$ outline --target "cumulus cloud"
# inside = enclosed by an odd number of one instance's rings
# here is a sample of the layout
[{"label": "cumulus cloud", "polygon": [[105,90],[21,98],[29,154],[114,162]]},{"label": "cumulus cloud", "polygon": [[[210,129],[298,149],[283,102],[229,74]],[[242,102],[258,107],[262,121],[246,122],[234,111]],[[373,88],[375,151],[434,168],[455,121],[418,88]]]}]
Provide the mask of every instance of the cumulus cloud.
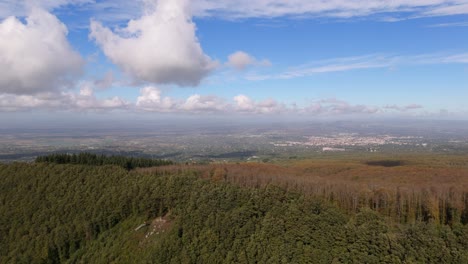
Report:
[{"label": "cumulus cloud", "polygon": [[162,90],[156,87],[148,86],[140,89],[140,94],[135,102],[130,102],[118,97],[111,97],[102,99],[95,95],[95,88],[92,82],[82,82],[80,86],[79,92],[67,92],[55,93],[47,92],[31,95],[0,94],[0,112],[11,111],[39,110],[58,111],[98,112],[119,111],[163,113],[178,114],[213,114],[234,115],[238,114],[245,115],[290,115],[316,117],[343,116],[356,116],[385,114],[398,112],[408,114],[422,114],[414,110],[423,109],[422,105],[412,104],[403,106],[395,105],[387,105],[382,107],[360,104],[355,104],[334,98],[317,100],[305,106],[299,108],[296,104],[288,105],[272,99],[257,101],[245,95],[234,96],[231,101],[212,95],[205,95],[195,94],[183,99],[178,99],[163,95]]},{"label": "cumulus cloud", "polygon": [[168,112],[173,111],[176,107],[176,102],[172,99],[168,97],[162,97],[162,93],[160,89],[155,87],[149,86],[140,89],[140,96],[137,98],[136,107],[142,110],[150,111],[163,112]]},{"label": "cumulus cloud", "polygon": [[238,51],[234,53],[230,55],[229,54],[227,65],[236,69],[241,70],[245,69],[248,66],[254,63],[256,61],[253,57],[246,53],[242,51]]},{"label": "cumulus cloud", "polygon": [[90,84],[86,83],[82,85],[79,94],[73,93],[66,93],[62,94],[62,100],[66,102],[71,109],[83,111],[88,111],[90,110],[95,111],[105,110],[124,109],[129,107],[129,103],[122,99],[116,96],[109,98],[103,99],[99,99],[94,95],[94,90]]},{"label": "cumulus cloud", "polygon": [[191,20],[188,4],[188,0],[159,0],[153,12],[146,14],[136,20],[131,20],[126,27],[113,32],[96,21],[92,21],[90,37],[95,40],[108,58],[126,72],[138,80],[146,82],[162,84],[176,84],[182,86],[196,86],[211,71],[215,68],[216,64],[211,58],[205,55],[195,34],[196,27]]},{"label": "cumulus cloud", "polygon": [[253,65],[270,66],[271,62],[265,59],[260,61],[258,60],[254,57],[245,52],[241,51],[238,51],[228,56],[228,62],[225,64],[228,66],[238,70],[243,70],[247,68],[249,66]]},{"label": "cumulus cloud", "polygon": [[216,96],[204,96],[197,94],[191,95],[185,100],[179,100],[168,97],[163,97],[161,89],[151,86],[140,89],[140,96],[138,97],[135,105],[137,110],[156,112],[187,113],[198,113],[203,112],[207,113],[212,112],[222,112],[227,110],[230,106],[222,99]]},{"label": "cumulus cloud", "polygon": [[243,113],[266,114],[280,113],[285,112],[286,108],[284,105],[272,99],[267,99],[261,102],[257,102],[247,96],[243,95],[239,95],[233,98],[236,104],[234,109],[238,112]]},{"label": "cumulus cloud", "polygon": [[59,100],[57,100],[56,95],[49,93],[42,93],[37,95],[27,95],[5,94],[0,94],[0,111],[17,111],[35,109],[48,109],[56,107],[60,107],[63,103]]},{"label": "cumulus cloud", "polygon": [[130,103],[116,96],[111,98],[99,99],[95,96],[94,91],[90,83],[83,83],[78,93],[72,92],[62,92],[58,93],[54,92],[43,92],[32,95],[26,95],[8,94],[6,93],[0,94],[0,111],[20,111],[37,110],[60,111],[77,111],[81,112],[98,111],[121,110],[129,108]]},{"label": "cumulus cloud", "polygon": [[284,105],[272,99],[268,99],[263,101],[257,102],[244,95],[239,95],[233,98],[234,105],[228,102],[222,98],[211,95],[203,95],[195,94],[190,96],[184,100],[179,100],[168,97],[163,97],[161,90],[155,87],[145,87],[140,90],[140,94],[135,105],[137,110],[156,112],[185,113],[232,113],[255,114],[266,114],[283,113],[290,110]]},{"label": "cumulus cloud", "polygon": [[84,62],[80,55],[72,49],[66,38],[67,34],[67,28],[53,15],[41,9],[34,9],[26,19],[26,24],[22,23],[19,19],[12,17],[7,18],[0,23],[0,91],[13,94],[30,94],[47,91],[58,90],[71,82],[80,74]]},{"label": "cumulus cloud", "polygon": [[198,113],[199,112],[223,112],[227,110],[229,106],[224,100],[216,96],[203,96],[196,94],[187,98],[185,102],[181,105],[180,109],[185,111]]}]

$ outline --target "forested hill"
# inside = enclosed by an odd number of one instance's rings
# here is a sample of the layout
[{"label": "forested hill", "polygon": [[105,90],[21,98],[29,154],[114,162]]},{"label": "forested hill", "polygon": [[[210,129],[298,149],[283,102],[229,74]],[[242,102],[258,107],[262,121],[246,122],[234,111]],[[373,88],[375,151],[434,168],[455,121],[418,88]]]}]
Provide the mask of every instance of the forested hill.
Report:
[{"label": "forested hill", "polygon": [[6,165],[0,163],[0,263],[468,263],[468,227],[459,223],[452,226],[429,223],[401,224],[392,223],[373,211],[364,209],[354,215],[344,213],[330,204],[270,185],[258,188],[243,188],[220,181],[200,179],[197,174],[188,172],[159,175],[129,170],[113,165],[93,166],[47,163],[15,163]]},{"label": "forested hill", "polygon": [[130,170],[136,168],[156,167],[158,166],[171,165],[174,163],[168,160],[154,159],[143,158],[139,157],[113,156],[98,155],[90,153],[86,153],[72,154],[52,154],[44,156],[38,156],[35,161],[38,163],[43,162],[62,164],[72,164],[93,165],[97,166],[104,165],[116,165],[124,168]]}]

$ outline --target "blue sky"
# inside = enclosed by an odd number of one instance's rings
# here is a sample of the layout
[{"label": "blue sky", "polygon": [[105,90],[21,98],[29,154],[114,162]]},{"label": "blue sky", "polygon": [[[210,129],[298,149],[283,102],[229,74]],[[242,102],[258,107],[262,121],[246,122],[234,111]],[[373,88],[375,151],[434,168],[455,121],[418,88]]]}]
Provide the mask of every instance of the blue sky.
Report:
[{"label": "blue sky", "polygon": [[355,117],[468,118],[468,0],[377,1],[286,1],[273,0],[265,1],[152,0],[138,1],[49,0],[23,1],[0,0],[0,71],[0,111],[2,116],[42,112],[51,117],[72,113],[89,113],[101,115],[118,115],[124,113],[143,115],[239,115],[260,116],[291,115],[309,117]]}]

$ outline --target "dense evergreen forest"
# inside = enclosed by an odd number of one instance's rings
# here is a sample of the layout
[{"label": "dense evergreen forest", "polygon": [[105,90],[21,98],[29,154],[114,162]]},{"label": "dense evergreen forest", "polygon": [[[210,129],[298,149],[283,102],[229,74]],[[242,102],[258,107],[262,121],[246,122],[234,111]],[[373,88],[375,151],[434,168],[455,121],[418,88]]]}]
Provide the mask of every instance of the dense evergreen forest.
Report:
[{"label": "dense evergreen forest", "polygon": [[[204,179],[195,171],[187,170],[163,174],[128,170],[125,166],[115,165],[89,166],[77,164],[60,164],[46,162],[32,164],[20,163],[0,164],[0,263],[468,263],[468,226],[458,223],[450,225],[419,221],[409,224],[403,224],[391,221],[375,211],[363,208],[357,214],[350,214],[326,201],[286,190],[271,184],[263,185],[256,188],[237,186],[216,178]],[[62,163],[81,163],[77,162],[57,162]]]},{"label": "dense evergreen forest", "polygon": [[98,155],[90,153],[86,153],[72,154],[52,154],[44,156],[38,156],[35,161],[38,163],[43,162],[62,164],[72,164],[93,165],[97,166],[104,165],[117,165],[124,168],[128,170],[139,168],[154,167],[166,165],[172,165],[174,162],[167,160],[130,157],[122,156],[112,156]]}]

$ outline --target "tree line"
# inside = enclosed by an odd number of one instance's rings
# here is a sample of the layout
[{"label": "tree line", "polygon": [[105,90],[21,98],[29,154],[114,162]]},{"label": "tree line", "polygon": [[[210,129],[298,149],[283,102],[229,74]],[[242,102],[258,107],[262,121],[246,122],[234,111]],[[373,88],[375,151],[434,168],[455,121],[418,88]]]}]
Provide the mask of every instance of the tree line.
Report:
[{"label": "tree line", "polygon": [[89,153],[83,152],[85,153],[73,154],[66,154],[58,153],[42,156],[38,156],[35,160],[35,162],[40,163],[47,162],[45,163],[68,164],[92,165],[96,166],[109,165],[116,165],[128,170],[139,168],[155,167],[175,164],[169,160],[157,159],[153,159],[137,157],[115,156],[114,155],[110,156],[100,155]]}]

